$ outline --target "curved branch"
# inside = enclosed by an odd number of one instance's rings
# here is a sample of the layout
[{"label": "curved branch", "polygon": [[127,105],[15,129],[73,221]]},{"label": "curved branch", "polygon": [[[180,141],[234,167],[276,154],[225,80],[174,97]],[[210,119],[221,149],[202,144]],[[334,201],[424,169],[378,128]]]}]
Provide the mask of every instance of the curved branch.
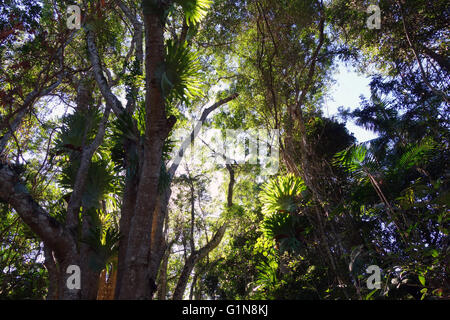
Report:
[{"label": "curved branch", "polygon": [[75,243],[71,235],[65,227],[60,224],[57,220],[52,217],[34,200],[24,185],[20,181],[18,174],[8,164],[0,164],[0,200],[11,205],[22,219],[31,229],[34,232],[53,250],[58,257],[64,256],[68,252],[76,252]]},{"label": "curved branch", "polygon": [[112,92],[110,87],[106,79],[103,74],[103,71],[98,51],[96,46],[95,41],[94,33],[89,30],[86,35],[89,55],[89,58],[92,64],[93,69],[94,77],[98,85],[103,97],[105,98],[107,105],[109,105],[117,116],[121,115],[123,113],[124,109],[121,103],[118,99]]},{"label": "curved branch", "polygon": [[[216,232],[211,240],[207,244],[197,251],[193,251],[186,261],[177,283],[176,287],[173,294],[173,300],[181,300],[185,291],[190,275],[196,263],[204,258],[214,249],[219,245],[222,240],[228,226],[228,222],[224,222],[219,228]],[[230,180],[228,185],[227,206],[228,208],[232,207],[233,192],[235,181],[235,173],[233,168],[231,165],[227,165],[227,169],[230,175]]]},{"label": "curved branch", "polygon": [[132,40],[135,44],[135,56],[139,63],[139,70],[141,70],[143,61],[143,24],[138,20],[137,15],[135,15],[131,12],[130,8],[123,3],[124,2],[119,0],[118,5],[133,25],[134,29],[133,39]]},{"label": "curved branch", "polygon": [[199,120],[190,134],[184,140],[182,144],[179,149],[175,155],[175,158],[172,163],[168,171],[170,178],[173,178],[178,167],[184,155],[184,153],[190,145],[198,135],[200,131],[202,126],[211,112],[215,110],[222,105],[227,103],[232,100],[233,100],[239,96],[237,92],[225,98],[220,100],[204,110]]}]

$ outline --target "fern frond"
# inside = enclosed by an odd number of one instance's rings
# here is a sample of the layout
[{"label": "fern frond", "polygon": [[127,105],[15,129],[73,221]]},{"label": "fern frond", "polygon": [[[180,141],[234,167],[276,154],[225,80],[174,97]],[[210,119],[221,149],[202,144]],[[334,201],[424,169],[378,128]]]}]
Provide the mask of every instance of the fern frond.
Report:
[{"label": "fern frond", "polygon": [[306,186],[302,179],[291,174],[279,177],[271,180],[263,185],[260,195],[260,199],[263,205],[262,212],[267,215],[280,211],[289,212],[293,213],[297,211],[300,205],[301,199],[304,191],[306,191]]},{"label": "fern frond", "polygon": [[168,40],[166,47],[165,68],[162,72],[161,77],[161,87],[166,100],[169,104],[175,100],[179,100],[188,103],[197,97],[203,96],[200,86],[200,66],[198,60],[198,56],[190,51],[186,44],[178,45],[174,40]]},{"label": "fern frond", "polygon": [[401,156],[396,165],[396,168],[406,170],[414,166],[416,166],[426,162],[428,158],[432,153],[436,148],[437,150],[438,145],[435,141],[431,139],[425,139],[417,145],[410,145],[407,151]]}]

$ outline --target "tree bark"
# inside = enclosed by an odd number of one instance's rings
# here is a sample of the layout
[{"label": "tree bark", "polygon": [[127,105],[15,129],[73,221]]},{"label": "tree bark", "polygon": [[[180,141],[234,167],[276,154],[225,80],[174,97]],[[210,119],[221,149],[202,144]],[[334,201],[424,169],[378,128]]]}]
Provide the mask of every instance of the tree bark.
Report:
[{"label": "tree bark", "polygon": [[167,271],[168,263],[170,255],[170,247],[168,247],[165,254],[164,254],[159,272],[159,279],[157,296],[158,300],[166,300],[167,292]]},{"label": "tree bark", "polygon": [[154,213],[157,204],[159,179],[162,163],[162,148],[167,137],[175,122],[174,118],[167,119],[164,101],[160,84],[160,74],[164,61],[164,48],[163,23],[157,15],[153,14],[144,14],[145,35],[146,103],[146,127],[142,166],[137,193],[134,216],[131,223],[128,241],[127,254],[125,258],[126,272],[121,280],[119,298],[124,299],[151,299],[155,286],[155,279],[150,277],[148,265],[151,253],[151,236]]},{"label": "tree bark", "polygon": [[58,298],[58,278],[60,277],[58,269],[51,249],[44,245],[44,254],[45,260],[44,264],[47,270],[48,274],[48,278],[49,282],[48,287],[48,292],[46,298],[48,300],[57,300]]},{"label": "tree bark", "polygon": [[[145,57],[146,95],[145,100],[146,116],[145,120],[146,128],[143,144],[143,152],[139,151],[139,168],[136,177],[127,177],[121,214],[120,227],[122,237],[119,246],[119,262],[115,297],[122,299],[151,299],[155,287],[155,279],[165,250],[164,239],[162,233],[170,192],[158,190],[159,178],[162,162],[162,149],[166,139],[175,122],[175,117],[166,118],[166,113],[164,99],[160,85],[162,68],[164,64],[164,40],[163,33],[164,21],[155,13],[144,13],[143,23],[145,30]],[[93,68],[94,75],[101,92],[107,103],[114,111],[119,117],[125,110],[116,96],[112,93],[110,85],[103,75],[102,64],[95,43],[95,38],[92,31],[87,31],[87,38],[89,55]],[[133,40],[136,44],[135,56],[142,61],[141,25],[139,21],[121,0],[119,6],[133,25],[135,30]],[[220,101],[209,108],[202,113],[201,124],[206,119],[207,115],[219,106],[235,98],[236,94]],[[138,151],[138,138],[128,144],[129,149],[125,148],[126,154],[131,150]],[[174,164],[168,172],[172,178],[178,164]],[[163,6],[162,2],[157,4]]]}]

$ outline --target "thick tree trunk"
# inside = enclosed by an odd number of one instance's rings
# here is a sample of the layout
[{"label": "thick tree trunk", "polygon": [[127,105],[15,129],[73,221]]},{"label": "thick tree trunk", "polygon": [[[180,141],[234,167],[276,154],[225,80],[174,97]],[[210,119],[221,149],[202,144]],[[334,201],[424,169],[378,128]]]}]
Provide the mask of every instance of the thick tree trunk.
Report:
[{"label": "thick tree trunk", "polygon": [[[149,261],[149,275],[150,279],[156,279],[160,265],[166,250],[163,232],[163,225],[168,213],[168,206],[171,195],[171,190],[169,186],[168,189],[164,190],[160,196],[158,197],[156,209],[154,213],[151,236],[151,245]],[[172,179],[184,154],[185,151],[192,141],[196,138],[200,131],[202,125],[206,120],[209,114],[221,106],[238,97],[237,92],[225,98],[220,100],[204,110],[197,124],[191,134],[185,138],[176,157],[178,157],[169,168],[168,172],[170,179]],[[229,188],[234,186],[234,171],[230,173],[230,178],[233,182],[229,186]],[[232,203],[231,196],[232,198],[232,191],[228,190],[228,203]]]},{"label": "thick tree trunk", "polygon": [[[96,253],[92,249],[89,244],[81,242],[79,246],[80,248],[80,256],[81,282],[82,286],[81,291],[81,299],[86,300],[95,300],[98,292],[99,278],[101,270],[94,269],[91,262],[93,258],[95,258]],[[84,215],[82,223],[82,239],[87,239],[91,231],[92,225],[91,219],[88,215]]]},{"label": "thick tree trunk", "polygon": [[113,269],[111,275],[110,273],[108,278],[106,277],[107,275],[106,270],[103,270],[100,275],[99,283],[99,287],[97,295],[97,300],[113,300],[115,295],[115,286],[117,282],[117,269]]},{"label": "thick tree trunk", "polygon": [[164,254],[168,248],[166,246],[163,232],[164,222],[167,216],[168,212],[168,205],[170,198],[171,194],[171,190],[169,189],[163,191],[163,194],[158,197],[157,206],[155,211],[154,211],[150,244],[151,244],[150,250],[149,261],[149,275],[150,279],[156,279],[161,262],[163,258]]},{"label": "thick tree trunk", "polygon": [[125,263],[126,269],[121,277],[120,289],[117,296],[122,299],[151,299],[155,286],[155,279],[150,277],[149,266],[152,227],[154,212],[157,204],[159,179],[162,163],[162,150],[165,140],[174,124],[174,119],[167,120],[165,109],[164,99],[160,85],[160,75],[164,60],[164,48],[163,23],[156,14],[145,14],[144,17],[146,50],[145,55],[146,83],[146,127],[143,156],[142,167],[140,174],[134,214],[130,227]]},{"label": "thick tree trunk", "polygon": [[76,253],[76,248],[72,234],[63,226],[52,217],[41,207],[33,199],[24,185],[20,181],[19,177],[12,167],[6,164],[0,163],[0,199],[5,202],[9,203],[15,210],[26,224],[54,251],[57,257],[64,257],[67,252]]},{"label": "thick tree trunk", "polygon": [[[115,286],[115,298],[117,299],[120,293],[123,275],[126,271],[125,259],[128,247],[128,236],[130,228],[131,220],[133,217],[136,200],[137,189],[138,181],[137,177],[138,171],[131,173],[127,169],[127,174],[125,182],[121,212],[120,225],[119,224],[121,237],[119,243],[117,279]],[[133,152],[137,152],[135,144],[130,147],[134,148]],[[126,168],[130,167],[129,160],[128,158]],[[130,154],[129,150],[126,154]]]},{"label": "thick tree trunk", "polygon": [[[90,259],[94,253],[88,244],[80,243],[77,232],[80,224],[79,214],[86,181],[92,157],[98,146],[102,143],[110,108],[107,107],[96,136],[91,144],[83,146],[81,156],[80,166],[78,170],[68,206],[65,226],[58,222],[36,203],[20,180],[18,175],[10,165],[0,163],[0,198],[10,204],[23,220],[42,240],[45,246],[45,264],[49,274],[50,281],[48,299],[95,299],[97,292],[98,273],[90,267]],[[71,264],[80,267],[80,289],[68,288],[67,279],[73,275],[66,270]],[[90,104],[90,91],[80,85],[77,100],[78,108],[87,109]],[[90,217],[84,216],[82,220],[82,238],[86,238],[90,231]]]},{"label": "thick tree trunk", "polygon": [[[176,120],[174,117],[166,118],[164,99],[160,85],[164,62],[164,23],[156,12],[148,12],[144,11],[145,43],[146,108],[146,129],[143,147],[139,146],[139,168],[136,176],[131,179],[127,178],[121,214],[120,228],[122,236],[119,247],[119,262],[115,297],[123,299],[151,299],[155,285],[155,280],[165,248],[162,233],[164,219],[167,214],[167,205],[170,194],[159,194],[158,186],[162,160],[162,148],[168,135]],[[90,60],[92,64],[95,78],[100,90],[108,105],[113,109],[117,116],[121,116],[125,112],[132,110],[133,101],[129,100],[125,110],[117,98],[112,92],[110,85],[103,75],[102,64],[95,42],[93,31],[87,31],[87,40]],[[142,27],[139,21],[122,1],[118,1],[119,6],[134,26],[135,30],[133,37],[136,47],[136,57],[140,63],[142,59],[142,45],[140,38]],[[207,115],[221,105],[235,98],[237,93],[220,101],[204,111],[201,118],[201,124],[206,119]],[[172,178],[178,164],[178,162],[169,169],[169,174]],[[138,138],[129,148],[138,149]],[[154,3],[164,9],[165,2],[158,1]],[[130,154],[130,149],[125,148],[126,154]]]},{"label": "thick tree trunk", "polygon": [[48,290],[46,299],[49,300],[57,300],[58,298],[58,285],[59,271],[56,264],[55,259],[54,259],[52,250],[48,248],[48,247],[44,245],[44,254],[45,260],[44,264],[47,270],[48,274]]}]

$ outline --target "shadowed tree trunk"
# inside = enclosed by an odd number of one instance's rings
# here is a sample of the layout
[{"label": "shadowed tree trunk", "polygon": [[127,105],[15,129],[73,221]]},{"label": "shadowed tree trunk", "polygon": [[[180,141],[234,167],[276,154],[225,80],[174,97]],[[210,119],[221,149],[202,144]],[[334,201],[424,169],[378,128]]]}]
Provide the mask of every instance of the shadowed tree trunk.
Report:
[{"label": "shadowed tree trunk", "polygon": [[107,279],[107,274],[106,269],[103,270],[100,275],[98,292],[97,295],[97,300],[112,300],[114,299],[115,291],[115,286],[117,282],[117,270],[115,267],[109,274]]},{"label": "shadowed tree trunk", "polygon": [[158,300],[166,300],[167,290],[167,273],[168,263],[170,255],[170,248],[168,248],[162,260],[161,266],[160,268],[159,279],[157,296]]},{"label": "shadowed tree trunk", "polygon": [[128,236],[127,253],[125,257],[125,274],[121,275],[118,296],[122,299],[150,299],[156,286],[154,278],[150,277],[148,264],[154,252],[151,252],[151,237],[154,214],[158,201],[158,189],[159,179],[162,163],[162,148],[167,137],[175,122],[175,117],[166,118],[164,99],[160,85],[161,81],[159,68],[164,65],[164,40],[163,31],[164,23],[156,13],[144,14],[145,38],[146,102],[146,128],[143,146],[143,158],[140,173],[133,218],[131,222]]}]

